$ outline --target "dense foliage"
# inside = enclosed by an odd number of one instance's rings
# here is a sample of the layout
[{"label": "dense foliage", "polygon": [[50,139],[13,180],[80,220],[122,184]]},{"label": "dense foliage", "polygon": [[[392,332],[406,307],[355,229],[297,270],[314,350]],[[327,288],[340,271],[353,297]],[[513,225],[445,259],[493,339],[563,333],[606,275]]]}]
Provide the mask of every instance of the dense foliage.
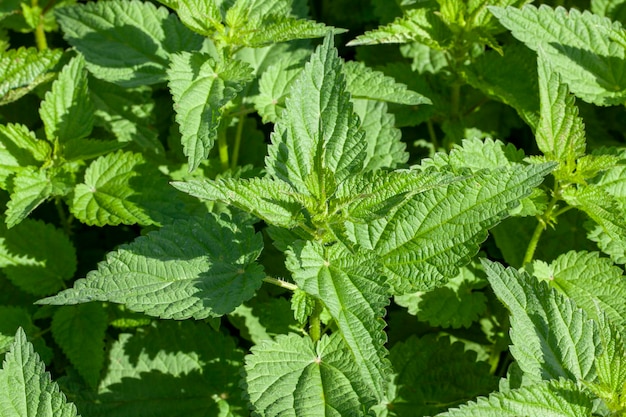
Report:
[{"label": "dense foliage", "polygon": [[626,416],[626,146],[626,0],[336,0],[111,0],[105,1],[5,0],[0,3],[0,198],[5,206],[0,224],[0,416],[441,416]]}]

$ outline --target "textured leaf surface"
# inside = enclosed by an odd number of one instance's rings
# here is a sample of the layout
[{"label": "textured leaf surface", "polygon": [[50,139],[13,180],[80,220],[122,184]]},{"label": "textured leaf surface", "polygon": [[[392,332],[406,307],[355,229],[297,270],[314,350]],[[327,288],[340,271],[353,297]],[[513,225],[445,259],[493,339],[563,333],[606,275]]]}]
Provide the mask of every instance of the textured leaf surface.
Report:
[{"label": "textured leaf surface", "polygon": [[517,417],[521,416],[530,417],[584,417],[592,415],[593,404],[591,398],[580,390],[572,381],[547,381],[503,393],[495,393],[486,398],[480,398],[476,401],[460,407],[438,415],[438,417]]},{"label": "textured leaf surface", "polygon": [[538,380],[565,378],[574,381],[585,380],[592,381],[595,376],[594,360],[601,350],[598,330],[596,325],[583,310],[578,309],[573,301],[558,293],[544,282],[539,281],[525,273],[521,273],[511,268],[505,269],[499,264],[483,261],[489,281],[496,295],[507,307],[511,313],[511,339],[513,343],[510,350],[523,372],[531,378]]},{"label": "textured leaf surface", "polygon": [[537,260],[532,273],[537,277],[544,280],[570,298],[592,318],[597,319],[598,308],[614,322],[622,326],[626,325],[626,305],[623,301],[626,297],[626,280],[621,269],[617,267],[608,259],[599,257],[598,252],[579,252],[571,251],[558,257],[549,265]]},{"label": "textured leaf surface", "polygon": [[217,136],[217,129],[220,123],[222,107],[235,97],[247,82],[251,80],[252,70],[248,65],[240,61],[232,60],[226,63],[216,62],[208,55],[200,53],[190,53],[184,52],[171,56],[171,65],[167,72],[169,80],[169,87],[173,96],[176,113],[176,120],[179,125],[185,154],[189,159],[190,171],[196,168],[202,160],[206,159]]},{"label": "textured leaf surface", "polygon": [[17,286],[25,291],[37,295],[46,295],[54,293],[65,287],[65,281],[73,277],[77,264],[75,248],[65,233],[51,225],[38,221],[28,219],[10,229],[0,225],[0,266],[7,277]]},{"label": "textured leaf surface", "polygon": [[220,5],[223,1],[207,0],[159,0],[159,2],[173,9],[184,24],[189,28],[195,32],[208,37],[217,29],[222,27],[221,21],[222,17],[220,9]]},{"label": "textured leaf surface", "polygon": [[372,397],[361,399],[365,389],[364,384],[360,382],[358,372],[349,352],[338,335],[324,336],[316,345],[307,337],[301,337],[294,334],[278,336],[275,341],[267,341],[250,349],[252,354],[247,356],[245,366],[246,390],[254,411],[263,416],[341,416],[359,414],[359,408],[364,413],[366,405],[371,405]]},{"label": "textured leaf surface", "polygon": [[324,199],[325,190],[332,187],[327,182],[326,173],[333,172],[336,183],[362,171],[365,157],[365,144],[362,131],[358,128],[359,122],[358,117],[353,113],[349,95],[345,90],[345,80],[341,70],[341,63],[331,37],[327,37],[323,45],[318,48],[300,76],[294,83],[284,111],[272,135],[272,143],[268,150],[269,155],[266,161],[268,173],[273,177],[290,183],[297,191]]},{"label": "textured leaf surface", "polygon": [[480,171],[456,181],[415,195],[402,205],[388,213],[386,217],[368,224],[356,225],[356,239],[379,253],[386,273],[390,278],[396,294],[431,289],[446,279],[458,275],[459,267],[469,262],[469,258],[477,252],[479,245],[486,237],[486,231],[505,218],[514,207],[537,186],[552,169],[551,165],[536,165]]},{"label": "textured leaf surface", "polygon": [[362,381],[379,401],[385,394],[388,366],[384,345],[386,337],[383,331],[385,307],[388,303],[387,289],[376,262],[365,254],[352,254],[339,242],[329,248],[317,242],[299,242],[288,254],[287,265],[298,287],[314,297],[322,301],[337,324],[354,363],[358,366]]},{"label": "textured leaf surface", "polygon": [[84,67],[84,60],[81,56],[77,56],[66,65],[60,73],[57,80],[53,83],[51,91],[47,92],[45,98],[40,107],[40,115],[45,127],[46,137],[52,142],[64,143],[69,140],[83,138],[89,135],[93,127],[94,117],[94,107],[89,97],[87,79],[87,73]]},{"label": "textured leaf surface", "polygon": [[512,31],[513,35],[533,50],[543,49],[551,67],[558,73],[574,94],[586,101],[599,105],[611,105],[623,103],[626,98],[626,54],[623,46],[614,41],[616,35],[622,31],[621,25],[601,16],[594,15],[587,11],[581,12],[575,9],[569,11],[562,8],[553,9],[545,5],[538,7],[527,5],[520,9],[512,7],[505,8],[491,7],[490,9],[505,27]]},{"label": "textured leaf surface", "polygon": [[105,339],[105,333],[108,322],[108,317],[101,303],[88,303],[75,306],[63,306],[54,313],[51,326],[52,334],[57,343],[86,382],[93,388],[97,387],[104,361]]},{"label": "textured leaf surface", "polygon": [[16,173],[29,166],[38,166],[49,157],[51,150],[49,143],[43,140],[38,140],[33,132],[32,133],[26,125],[8,123],[10,124],[0,125],[0,183],[3,189],[7,189],[7,178]]},{"label": "textured leaf surface", "polygon": [[291,229],[303,220],[302,206],[294,196],[291,187],[284,182],[271,180],[267,178],[262,179],[256,178],[247,180],[229,179],[222,178],[215,181],[207,180],[194,180],[186,182],[176,182],[172,183],[174,187],[189,194],[202,199],[222,201],[240,208],[274,225]]},{"label": "textured leaf surface", "polygon": [[382,72],[372,70],[363,64],[355,61],[349,61],[344,66],[344,71],[346,75],[347,89],[354,98],[361,98],[373,100],[384,101],[410,105],[431,104],[430,100],[422,95],[408,89],[404,84],[398,83],[392,78],[384,75]]},{"label": "textured leaf surface", "polygon": [[97,2],[54,9],[57,19],[67,41],[85,56],[88,69],[97,77],[127,87],[155,84],[166,80],[166,72],[170,54],[180,51],[199,50],[202,43],[202,37],[192,32],[179,22],[174,14],[170,14],[165,8],[156,8],[153,4],[136,0],[127,1],[115,0],[104,2]]},{"label": "textured leaf surface", "polygon": [[11,200],[7,203],[6,218],[6,224],[11,228],[26,219],[28,215],[53,194],[53,187],[46,170],[29,168],[17,174],[12,180]]},{"label": "textured leaf surface", "polygon": [[602,352],[596,360],[596,366],[598,377],[597,393],[601,397],[611,406],[618,410],[626,380],[626,347],[623,334],[619,327],[609,320],[607,316],[601,315],[598,320],[602,345]]},{"label": "textured leaf surface", "polygon": [[157,417],[188,416],[192,417],[223,416],[219,412],[224,405],[235,416],[245,415],[238,385],[240,379],[238,371],[243,363],[243,355],[231,338],[213,330],[205,323],[189,321],[159,321],[151,326],[139,330],[134,334],[122,333],[113,344],[108,353],[108,368],[96,394],[85,392],[76,402],[85,415],[131,417]]},{"label": "textured leaf surface", "polygon": [[395,344],[390,353],[390,359],[396,374],[397,395],[390,407],[401,417],[433,415],[473,398],[493,391],[497,386],[497,379],[489,373],[489,365],[485,362],[477,361],[475,352],[466,351],[462,343],[453,343],[446,337],[438,338],[432,334],[419,339],[413,336],[405,341]]},{"label": "textured leaf surface", "polygon": [[[318,38],[324,36],[332,30],[336,33],[344,32],[344,30],[339,30],[311,20],[271,15],[261,20],[254,19],[248,22],[247,27],[243,29],[243,34],[238,34],[242,39],[238,40],[237,44],[253,47],[259,47],[278,42],[283,42],[298,39]],[[258,27],[263,27],[263,30],[258,30]]]},{"label": "textured leaf surface", "polygon": [[52,78],[53,74],[50,72],[59,61],[63,53],[61,49],[50,49],[39,51],[34,48],[20,48],[16,49],[11,49],[5,52],[0,53],[0,105],[5,105],[20,98],[32,90],[38,85]]},{"label": "textured leaf surface", "polygon": [[141,154],[119,151],[99,158],[92,162],[85,172],[84,182],[76,186],[70,208],[76,218],[89,225],[98,225],[139,224],[143,225],[158,224],[165,219],[177,218],[176,209],[176,192],[168,186],[166,177],[160,173],[156,167],[148,164]]},{"label": "textured leaf surface", "polygon": [[116,251],[108,254],[107,259],[98,265],[98,269],[89,273],[86,278],[76,281],[74,287],[38,302],[45,304],[75,304],[90,301],[107,301],[124,304],[131,310],[162,318],[183,319],[193,317],[197,319],[220,316],[232,311],[244,301],[250,298],[259,287],[264,276],[262,268],[254,262],[262,248],[262,238],[255,234],[251,226],[244,226],[210,215],[178,221],[122,247]]},{"label": "textured leaf surface", "polygon": [[27,341],[24,331],[20,328],[17,332],[10,352],[6,356],[0,374],[0,400],[0,416],[11,416],[72,417],[78,415],[76,408],[72,403],[68,403],[64,394],[60,392],[57,384],[51,380],[49,373],[45,372],[45,365],[34,351],[32,344]]}]

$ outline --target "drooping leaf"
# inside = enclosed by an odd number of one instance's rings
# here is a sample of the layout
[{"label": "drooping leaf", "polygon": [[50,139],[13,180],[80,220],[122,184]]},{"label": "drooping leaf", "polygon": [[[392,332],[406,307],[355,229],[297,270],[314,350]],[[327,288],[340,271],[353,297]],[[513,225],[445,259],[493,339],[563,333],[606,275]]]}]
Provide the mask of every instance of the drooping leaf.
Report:
[{"label": "drooping leaf", "polygon": [[225,62],[217,62],[207,54],[183,52],[172,56],[170,66],[167,72],[169,80],[169,86],[174,99],[176,114],[176,120],[179,125],[185,154],[189,159],[189,167],[190,171],[196,168],[202,160],[206,159],[217,136],[217,130],[221,119],[222,107],[235,97],[251,79],[252,69],[246,64],[241,61],[233,60]]},{"label": "drooping leaf", "polygon": [[498,7],[490,7],[491,12],[499,19],[500,23],[510,30],[514,36],[536,52],[541,47],[554,71],[558,72],[573,93],[585,101],[599,105],[609,105],[622,104],[626,99],[626,49],[613,39],[623,30],[620,24],[586,11],[581,12],[576,9],[567,10],[560,7],[554,9],[542,4],[539,8],[531,5],[526,5],[520,9],[513,7],[502,8]]},{"label": "drooping leaf", "polygon": [[199,50],[202,44],[202,37],[192,32],[179,22],[175,14],[170,14],[165,8],[156,8],[151,2],[114,0],[105,2],[96,2],[59,8],[55,9],[55,14],[64,34],[66,40],[84,56],[89,70],[97,77],[127,87],[156,84],[165,81],[170,54],[181,51]]},{"label": "drooping leaf", "polygon": [[299,288],[323,302],[337,325],[354,362],[358,366],[361,382],[367,385],[369,390],[379,401],[384,398],[389,364],[385,357],[387,352],[384,346],[386,337],[382,330],[384,325],[382,320],[388,300],[386,284],[375,259],[366,253],[358,254],[352,253],[339,242],[329,247],[317,242],[306,242],[298,241],[289,252],[286,264]]},{"label": "drooping leaf", "polygon": [[91,301],[106,301],[124,304],[131,310],[162,318],[176,319],[217,317],[232,311],[244,301],[252,297],[261,284],[263,276],[263,268],[254,263],[262,248],[262,238],[255,233],[250,225],[239,225],[234,220],[218,218],[210,213],[202,217],[192,217],[175,222],[145,236],[108,254],[107,259],[98,265],[98,269],[87,274],[86,278],[76,281],[73,288],[65,290],[55,296],[40,300],[38,303],[60,305],[81,303]]},{"label": "drooping leaf", "polygon": [[0,52],[0,105],[4,105],[17,100],[31,91],[40,84],[53,78],[54,74],[50,72],[59,61],[63,53],[62,49],[48,49],[40,51],[34,48],[20,48],[16,49],[11,49],[5,52]]},{"label": "drooping leaf", "polygon": [[328,182],[328,174],[332,173],[333,180],[338,183],[362,171],[365,157],[365,144],[362,131],[358,127],[358,117],[353,112],[349,97],[345,89],[345,80],[341,70],[341,63],[331,37],[327,36],[323,44],[316,50],[302,73],[294,83],[286,107],[272,134],[272,143],[268,149],[266,164],[268,172],[272,177],[290,183],[298,192],[324,199],[323,195],[333,187]]},{"label": "drooping leaf", "polygon": [[40,169],[28,168],[20,172],[12,179],[11,190],[11,200],[7,203],[6,217],[5,221],[8,226],[12,227],[23,221],[29,214],[50,197],[53,193],[53,185],[46,170]]},{"label": "drooping leaf", "polygon": [[68,403],[64,394],[60,392],[57,384],[51,380],[49,373],[45,372],[45,365],[34,351],[33,346],[26,338],[24,331],[20,328],[17,332],[10,351],[6,356],[0,374],[0,400],[0,416],[17,416],[24,417],[37,415],[43,417],[73,417],[78,415],[76,408],[72,403]]},{"label": "drooping leaf", "polygon": [[392,78],[384,75],[384,73],[370,69],[365,64],[354,61],[349,61],[344,66],[344,71],[346,75],[347,90],[349,91],[353,98],[359,98],[397,103],[409,105],[431,104],[430,100],[422,95],[410,90],[403,84],[398,83]]},{"label": "drooping leaf", "polygon": [[90,164],[85,173],[84,183],[76,185],[73,198],[69,208],[76,218],[89,225],[98,225],[139,224],[143,225],[158,224],[167,219],[178,218],[176,200],[176,193],[167,183],[167,178],[158,171],[157,167],[148,163],[141,154],[120,151],[103,156],[97,159]]},{"label": "drooping leaf", "polygon": [[535,417],[582,417],[592,415],[593,401],[589,394],[581,390],[571,381],[560,380],[562,381],[546,381],[506,392],[499,392],[491,394],[488,398],[479,398],[476,402],[472,402],[436,416],[438,417],[516,417],[520,416]]},{"label": "drooping leaf", "polygon": [[489,373],[489,365],[485,362],[476,360],[476,353],[465,350],[462,343],[453,343],[446,337],[438,338],[432,334],[419,339],[414,336],[393,346],[390,353],[390,358],[396,374],[397,395],[392,401],[389,407],[400,417],[433,415],[480,395],[486,394],[494,390],[498,384],[496,378]]},{"label": "drooping leaf", "polygon": [[286,183],[265,178],[261,179],[257,178],[246,180],[221,178],[215,181],[209,180],[193,180],[185,182],[172,182],[174,187],[193,196],[203,199],[228,203],[240,208],[273,225],[288,228],[292,228],[303,221],[303,208],[301,203],[296,199],[290,186]]},{"label": "drooping leaf", "polygon": [[620,267],[616,267],[608,258],[601,258],[597,252],[582,252],[570,251],[556,258],[550,265],[536,260],[533,269],[533,275],[544,280],[571,299],[592,318],[597,319],[598,308],[613,321],[622,326],[626,325],[626,305],[623,301],[626,297],[626,280]]},{"label": "drooping leaf", "polygon": [[510,268],[505,269],[499,264],[483,260],[488,279],[496,295],[507,307],[511,313],[511,339],[513,343],[510,350],[524,374],[535,381],[564,378],[574,381],[585,380],[592,381],[596,376],[594,362],[601,349],[597,326],[583,310],[578,309],[573,301],[558,293],[544,282],[538,280],[523,272]]},{"label": "drooping leaf", "polygon": [[[243,363],[243,353],[236,347],[233,339],[212,329],[206,324],[198,321],[158,321],[152,325],[138,330],[133,334],[121,333],[108,352],[107,368],[96,393],[85,392],[76,401],[78,407],[87,415],[101,416],[114,415],[121,417],[165,417],[179,415],[195,417],[228,415],[237,416],[245,415],[245,406],[240,398],[241,389],[237,386],[240,379],[238,372]],[[230,409],[231,414],[223,413],[223,408]]]},{"label": "drooping leaf", "polygon": [[41,104],[39,113],[44,124],[47,139],[52,142],[64,143],[72,139],[81,139],[89,135],[92,131],[94,119],[94,108],[88,93],[87,73],[84,67],[84,59],[80,55],[70,61],[61,71],[57,80],[53,83],[51,91],[47,92],[45,98]]},{"label": "drooping leaf", "polygon": [[39,295],[53,294],[66,286],[64,282],[73,277],[77,264],[76,251],[72,243],[65,233],[51,225],[38,221],[28,219],[8,230],[4,225],[0,225],[0,266],[7,277],[18,287],[32,294]]},{"label": "drooping leaf", "polygon": [[250,349],[252,354],[247,356],[245,362],[245,378],[247,395],[253,409],[258,415],[269,416],[339,416],[355,414],[365,414],[366,408],[372,405],[373,399],[367,389],[367,384],[360,380],[356,364],[352,360],[350,352],[339,335],[325,336],[315,344],[307,337],[301,337],[294,334],[278,336],[275,341],[267,341]]}]

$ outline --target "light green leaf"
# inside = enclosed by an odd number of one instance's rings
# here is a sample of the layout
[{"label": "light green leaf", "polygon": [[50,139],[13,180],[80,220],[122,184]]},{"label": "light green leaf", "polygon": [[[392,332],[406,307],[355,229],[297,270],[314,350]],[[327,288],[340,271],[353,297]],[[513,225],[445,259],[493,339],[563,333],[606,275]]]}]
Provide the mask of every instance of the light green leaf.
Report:
[{"label": "light green leaf", "polygon": [[103,306],[99,303],[88,303],[76,306],[64,306],[55,311],[52,320],[51,329],[54,339],[78,372],[93,389],[97,388],[101,370],[104,363],[105,335],[108,318]]},{"label": "light green leaf", "polygon": [[545,281],[575,302],[578,307],[584,309],[588,316],[594,319],[598,318],[598,308],[614,322],[622,326],[626,326],[626,285],[626,278],[623,274],[623,270],[615,265],[607,258],[600,258],[598,252],[583,252],[569,251],[555,259],[552,263],[546,265],[542,262],[536,261],[533,267],[533,275]]},{"label": "light green leaf", "polygon": [[[339,29],[335,29],[318,22],[306,19],[299,19],[291,17],[278,16],[273,13],[260,19],[252,19],[247,22],[246,26],[236,31],[237,37],[235,41],[236,44],[250,47],[262,47],[273,43],[289,41],[297,39],[303,39],[324,37],[329,32],[336,34],[345,32],[345,30]],[[257,30],[260,26],[264,30]]]},{"label": "light green leaf", "polygon": [[406,85],[396,82],[393,78],[386,76],[381,72],[373,70],[362,63],[354,61],[349,61],[344,66],[344,72],[346,75],[347,89],[354,98],[359,98],[397,103],[409,105],[432,104],[430,100],[422,95],[409,90]]},{"label": "light green leaf", "polygon": [[468,399],[491,392],[497,387],[497,380],[489,371],[489,365],[482,361],[477,361],[475,352],[465,349],[463,342],[452,343],[448,337],[438,338],[434,335],[427,335],[419,339],[413,335],[403,342],[396,343],[391,350],[390,356],[396,375],[397,394],[389,406],[400,417],[433,415],[464,402]]},{"label": "light green leaf", "polygon": [[477,253],[480,243],[487,237],[487,230],[509,215],[510,210],[516,207],[521,199],[530,194],[531,190],[542,182],[544,177],[552,170],[553,165],[533,165],[479,171],[455,181],[417,194],[379,220],[364,224],[356,225],[357,242],[373,248],[379,255],[396,294],[430,289],[457,275],[460,267],[468,263],[471,257]]},{"label": "light green leaf", "polygon": [[245,373],[246,391],[255,412],[262,416],[291,416],[296,417],[365,415],[366,408],[372,405],[373,398],[369,396],[363,383],[359,380],[359,376],[350,354],[339,335],[325,336],[315,344],[307,337],[301,337],[294,334],[278,336],[275,341],[267,341],[250,349],[252,354],[245,357]]},{"label": "light green leaf", "polygon": [[69,208],[76,218],[89,225],[98,225],[139,224],[143,225],[158,224],[167,219],[180,217],[176,212],[181,208],[176,205],[176,192],[168,186],[166,177],[158,171],[157,167],[148,164],[141,154],[120,151],[103,156],[97,159],[90,164],[85,173],[84,183],[76,185],[74,196]]},{"label": "light green leaf", "polygon": [[327,191],[332,192],[333,185],[328,180],[331,172],[333,180],[338,183],[363,170],[366,144],[363,140],[364,133],[360,130],[358,117],[353,113],[349,95],[345,89],[345,81],[341,68],[342,64],[338,56],[331,37],[327,36],[323,44],[316,51],[300,76],[294,83],[284,111],[272,134],[272,143],[268,149],[266,164],[269,175],[289,183],[298,191],[325,200]]},{"label": "light green leaf", "polygon": [[8,230],[4,225],[0,225],[0,266],[7,277],[17,286],[25,291],[37,295],[46,295],[54,293],[65,287],[64,282],[73,277],[77,264],[76,251],[72,243],[65,233],[51,225],[38,221],[28,219]]},{"label": "light green leaf", "polygon": [[367,144],[364,165],[366,171],[372,171],[383,168],[396,168],[398,165],[406,163],[409,157],[406,151],[406,146],[405,142],[401,141],[401,131],[395,127],[395,119],[393,115],[389,113],[387,103],[377,101],[357,99],[353,101],[355,112],[361,121],[361,128],[365,133],[365,140]]},{"label": "light green leaf", "polygon": [[527,5],[520,9],[512,7],[503,8],[490,6],[491,11],[505,27],[512,31],[512,35],[534,50],[543,49],[552,69],[558,73],[574,94],[585,101],[599,105],[611,105],[622,104],[626,99],[626,55],[624,47],[613,40],[623,29],[621,25],[606,18],[592,14],[588,11],[581,12],[576,9],[568,10],[561,8],[553,9],[545,5],[538,7]]},{"label": "light green leaf", "polygon": [[313,313],[315,306],[315,299],[314,299],[304,291],[299,288],[297,288],[294,292],[291,299],[291,307],[293,311],[294,317],[299,323],[305,323],[309,316]]},{"label": "light green leaf", "polygon": [[17,332],[11,350],[6,356],[0,374],[0,392],[4,393],[0,397],[0,416],[15,416],[26,417],[30,416],[53,417],[72,417],[78,415],[76,408],[72,403],[68,403],[64,394],[60,392],[57,384],[51,380],[49,373],[45,372],[45,365],[34,351],[32,344],[27,341],[24,331],[20,328]]},{"label": "light green leaf", "polygon": [[54,74],[51,71],[59,61],[63,54],[62,49],[47,49],[39,52],[36,48],[23,48],[11,49],[5,52],[0,52],[0,105],[4,105],[17,100],[31,91],[40,84],[53,78]]},{"label": "light green leaf", "polygon": [[493,393],[487,398],[482,397],[475,402],[471,402],[456,409],[452,409],[447,412],[437,415],[437,417],[517,417],[521,416],[528,417],[586,417],[592,415],[593,406],[592,399],[589,395],[576,386],[574,382],[562,380],[560,381],[546,381],[506,392]]},{"label": "light green leaf", "polygon": [[284,182],[272,180],[268,178],[239,179],[221,178],[215,181],[209,180],[192,180],[185,182],[173,182],[172,185],[176,188],[191,195],[202,199],[214,201],[221,201],[238,207],[273,225],[288,228],[292,228],[304,221],[303,209],[302,205],[296,198],[290,186]]},{"label": "light green leaf", "polygon": [[290,331],[300,331],[301,329],[297,324],[292,315],[289,301],[284,298],[273,298],[261,299],[257,296],[244,304],[239,305],[232,313],[228,314],[228,319],[231,324],[239,330],[241,337],[254,343],[258,344],[265,340],[269,340],[278,335],[287,333]]},{"label": "light green leaf", "polygon": [[252,70],[247,64],[241,61],[233,60],[226,62],[216,62],[208,55],[200,53],[190,53],[184,52],[172,56],[170,67],[167,72],[169,79],[169,87],[173,96],[177,122],[182,136],[182,142],[185,154],[189,159],[189,171],[195,169],[201,161],[207,158],[217,136],[217,130],[221,120],[222,108],[242,90],[246,83],[251,80]]},{"label": "light green leaf", "polygon": [[76,281],[73,288],[64,291],[55,296],[40,300],[40,304],[64,305],[95,301],[106,301],[124,304],[131,310],[162,318],[183,319],[192,317],[196,319],[220,316],[231,312],[244,301],[251,298],[260,285],[264,276],[262,267],[254,263],[262,248],[262,237],[256,234],[250,225],[239,225],[233,220],[221,219],[209,214],[201,217],[177,221],[145,236],[108,254],[107,259],[98,265],[98,269],[87,274],[87,278]]},{"label": "light green leaf", "polygon": [[114,416],[122,417],[221,416],[219,404],[225,404],[232,413],[225,416],[246,416],[245,406],[241,400],[241,391],[238,385],[240,379],[239,370],[243,363],[243,354],[235,345],[233,339],[212,329],[206,323],[188,321],[159,321],[148,327],[140,329],[133,334],[121,333],[108,352],[108,367],[96,393],[87,393],[76,401],[81,411],[90,416]]},{"label": "light green leaf", "polygon": [[606,402],[610,409],[617,410],[623,409],[623,393],[626,386],[626,348],[622,331],[607,316],[600,314],[598,320],[602,345],[602,352],[598,357],[596,361],[596,367],[598,375],[598,380],[597,384],[592,384],[591,389]]},{"label": "light green leaf", "polygon": [[47,139],[52,142],[64,143],[72,139],[84,138],[92,132],[94,118],[94,108],[88,93],[87,74],[82,56],[76,56],[61,71],[57,80],[53,83],[51,91],[46,93],[45,98],[41,104],[39,113],[44,124]]},{"label": "light green leaf", "polygon": [[181,20],[188,28],[201,35],[209,37],[217,30],[223,29],[222,20],[222,15],[220,9],[220,5],[221,1],[209,0],[157,0],[161,3],[173,9]]},{"label": "light green leaf", "polygon": [[387,25],[361,35],[347,44],[349,46],[391,43],[402,43],[419,42],[435,49],[444,49],[452,40],[452,33],[440,16],[436,11],[430,8],[414,8],[406,11],[404,15],[393,22]]},{"label": "light green leaf", "polygon": [[48,171],[41,169],[28,168],[20,172],[12,179],[11,198],[7,205],[6,216],[5,222],[9,227],[13,227],[25,219],[34,210],[51,196],[53,195],[53,185],[48,175]]},{"label": "light green leaf", "polygon": [[510,268],[505,269],[499,264],[483,260],[488,279],[497,297],[504,303],[511,313],[511,339],[513,343],[510,350],[524,374],[535,381],[551,379],[565,378],[574,381],[584,380],[593,381],[596,375],[594,363],[595,357],[601,353],[598,327],[583,310],[578,309],[574,301],[558,293],[544,282],[531,277],[526,273]]},{"label": "light green leaf", "polygon": [[368,386],[368,390],[380,400],[384,397],[389,367],[384,346],[386,337],[383,331],[384,324],[382,320],[388,300],[387,289],[385,281],[374,258],[364,253],[352,253],[339,242],[329,247],[313,241],[299,241],[288,251],[286,264],[299,288],[322,302],[328,310],[338,327],[352,358],[353,363],[358,366],[362,382]]},{"label": "light green leaf", "polygon": [[487,309],[487,299],[484,293],[479,290],[488,284],[485,280],[478,277],[473,270],[467,267],[462,267],[458,276],[449,280],[446,284],[431,291],[401,295],[394,298],[395,302],[401,306],[408,308],[409,313],[418,316],[419,321],[425,321],[435,327],[469,328]]},{"label": "light green leaf", "polygon": [[540,116],[535,135],[538,147],[546,156],[550,160],[556,161],[561,164],[554,174],[558,178],[571,174],[576,168],[577,159],[585,153],[586,145],[584,124],[578,113],[574,97],[569,94],[568,87],[561,81],[561,77],[558,73],[553,71],[548,58],[540,45],[538,52],[538,61],[540,108]]},{"label": "light green leaf", "polygon": [[38,140],[35,135],[27,126],[19,124],[8,124],[6,125],[0,125],[0,184],[4,190],[8,188],[7,180],[11,175],[20,171],[29,166],[38,166],[49,158],[51,153],[51,148],[49,143],[43,140]]},{"label": "light green leaf", "polygon": [[89,83],[90,97],[96,108],[95,113],[95,124],[103,127],[114,134],[120,142],[134,142],[141,150],[157,154],[164,154],[163,146],[159,140],[157,129],[153,126],[155,122],[154,117],[155,104],[152,95],[152,90],[148,87],[141,87],[133,89],[126,88],[91,77]]},{"label": "light green leaf", "polygon": [[113,0],[104,2],[94,2],[55,9],[55,14],[67,41],[84,55],[88,68],[96,77],[127,87],[155,84],[166,81],[166,71],[171,53],[201,49],[203,38],[187,29],[178,19],[165,8],[156,8],[152,3],[135,0]]}]

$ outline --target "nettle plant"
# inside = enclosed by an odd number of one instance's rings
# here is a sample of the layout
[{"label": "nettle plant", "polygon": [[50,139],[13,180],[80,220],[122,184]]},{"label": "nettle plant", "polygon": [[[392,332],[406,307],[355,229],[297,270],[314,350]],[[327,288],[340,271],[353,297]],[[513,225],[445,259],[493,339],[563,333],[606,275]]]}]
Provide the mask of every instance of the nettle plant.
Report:
[{"label": "nettle plant", "polygon": [[[311,20],[305,0],[160,0],[161,6],[136,0],[114,0],[84,3],[11,1],[0,6],[0,182],[6,207],[0,232],[0,351],[5,355],[0,375],[0,416],[193,416],[427,416],[618,416],[626,414],[626,278],[626,179],[622,108],[626,98],[626,33],[619,22],[624,1],[592,1],[592,13],[517,0],[371,1],[382,25],[348,42],[358,47],[355,61],[340,58],[333,37],[345,31]],[[51,49],[48,37],[59,28],[71,50]],[[37,47],[12,47],[25,39],[20,33],[33,33]],[[400,48],[371,50],[373,44],[400,44]],[[531,140],[515,142],[515,133]]]}]

